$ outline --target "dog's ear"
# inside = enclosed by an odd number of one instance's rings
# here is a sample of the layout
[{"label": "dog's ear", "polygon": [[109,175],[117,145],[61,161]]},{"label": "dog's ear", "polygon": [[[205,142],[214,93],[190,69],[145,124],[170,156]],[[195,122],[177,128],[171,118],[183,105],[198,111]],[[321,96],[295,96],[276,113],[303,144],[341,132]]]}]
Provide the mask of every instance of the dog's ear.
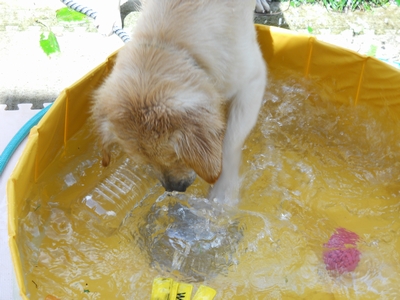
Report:
[{"label": "dog's ear", "polygon": [[216,182],[220,175],[222,170],[222,159],[223,129],[222,122],[218,122],[220,126],[214,127],[213,128],[204,124],[193,131],[186,131],[180,132],[180,136],[178,144],[178,148],[176,151],[179,157],[203,179],[208,183],[212,184]]}]

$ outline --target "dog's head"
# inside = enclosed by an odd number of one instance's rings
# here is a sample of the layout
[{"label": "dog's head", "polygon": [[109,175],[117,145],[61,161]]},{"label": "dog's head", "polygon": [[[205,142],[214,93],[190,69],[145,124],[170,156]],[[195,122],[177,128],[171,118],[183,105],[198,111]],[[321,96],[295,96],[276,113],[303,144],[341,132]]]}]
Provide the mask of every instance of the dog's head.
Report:
[{"label": "dog's head", "polygon": [[213,184],[218,178],[222,169],[222,144],[224,129],[224,123],[220,107],[220,99],[216,99],[217,93],[207,84],[194,85],[178,84],[162,78],[135,78],[119,80],[111,76],[96,93],[92,112],[95,124],[100,135],[103,149],[103,165],[107,166],[110,162],[110,146],[115,143],[119,144],[123,150],[138,163],[150,165],[155,175],[167,191],[184,191],[195,180],[195,172],[208,183]]}]

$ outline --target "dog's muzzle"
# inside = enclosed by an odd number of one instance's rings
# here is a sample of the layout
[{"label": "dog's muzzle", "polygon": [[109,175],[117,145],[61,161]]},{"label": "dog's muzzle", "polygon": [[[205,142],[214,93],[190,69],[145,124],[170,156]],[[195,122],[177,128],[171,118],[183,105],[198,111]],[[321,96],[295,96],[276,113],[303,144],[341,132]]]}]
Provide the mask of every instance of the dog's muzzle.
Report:
[{"label": "dog's muzzle", "polygon": [[161,182],[163,186],[167,192],[171,192],[175,191],[180,192],[185,192],[188,187],[193,183],[197,175],[193,172],[189,177],[182,179],[177,179],[168,177],[166,178],[162,181]]}]

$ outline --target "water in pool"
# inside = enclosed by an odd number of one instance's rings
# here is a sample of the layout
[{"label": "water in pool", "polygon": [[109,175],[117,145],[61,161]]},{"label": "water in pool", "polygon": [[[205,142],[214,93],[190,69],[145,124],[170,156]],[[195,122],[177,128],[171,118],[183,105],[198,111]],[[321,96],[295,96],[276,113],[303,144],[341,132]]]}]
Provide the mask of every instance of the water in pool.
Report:
[{"label": "water in pool", "polygon": [[[241,201],[238,207],[226,207],[205,199],[209,186],[198,179],[186,194],[165,194],[159,184],[147,174],[145,167],[137,166],[116,148],[111,167],[101,168],[99,151],[88,124],[72,139],[40,178],[20,214],[18,240],[28,293],[32,299],[150,299],[152,280],[160,275],[191,283],[197,288],[201,283],[217,289],[216,299],[285,299],[289,298],[324,299],[395,299],[400,297],[400,200],[400,123],[387,107],[373,107],[368,105],[346,106],[322,97],[325,93],[322,88],[291,73],[279,71],[271,78],[257,125],[249,137],[243,150]],[[83,155],[76,156],[77,147]]]}]

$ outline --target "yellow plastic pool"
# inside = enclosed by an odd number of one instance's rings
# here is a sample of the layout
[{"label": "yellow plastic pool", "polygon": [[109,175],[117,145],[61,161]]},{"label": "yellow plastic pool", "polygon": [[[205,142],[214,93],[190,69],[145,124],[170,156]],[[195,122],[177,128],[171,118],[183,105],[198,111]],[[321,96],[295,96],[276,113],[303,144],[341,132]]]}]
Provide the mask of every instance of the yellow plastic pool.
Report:
[{"label": "yellow plastic pool", "polygon": [[[102,168],[98,148],[88,120],[91,94],[113,67],[115,54],[62,93],[39,124],[31,130],[26,148],[8,183],[9,223],[10,246],[19,286],[23,299],[150,299],[153,279],[162,276],[193,284],[195,290],[202,284],[217,290],[217,299],[400,299],[400,136],[400,71],[378,60],[318,41],[312,36],[297,34],[286,30],[257,25],[259,43],[269,67],[269,83],[257,125],[248,139],[243,151],[241,202],[238,208],[225,208],[222,216],[195,216],[202,222],[209,217],[215,224],[220,244],[211,244],[213,257],[208,260],[209,249],[198,252],[187,246],[180,257],[161,250],[168,242],[155,224],[165,217],[164,211],[189,211],[187,207],[196,206],[188,197],[205,197],[208,185],[198,179],[185,195],[165,196],[157,181],[148,176],[144,168],[137,166],[116,148],[110,168]],[[165,222],[165,227],[179,233],[179,228]],[[158,234],[159,240],[145,240]],[[183,221],[176,215],[168,220]],[[159,262],[171,258],[171,263]],[[185,265],[190,258],[193,265]]]}]

